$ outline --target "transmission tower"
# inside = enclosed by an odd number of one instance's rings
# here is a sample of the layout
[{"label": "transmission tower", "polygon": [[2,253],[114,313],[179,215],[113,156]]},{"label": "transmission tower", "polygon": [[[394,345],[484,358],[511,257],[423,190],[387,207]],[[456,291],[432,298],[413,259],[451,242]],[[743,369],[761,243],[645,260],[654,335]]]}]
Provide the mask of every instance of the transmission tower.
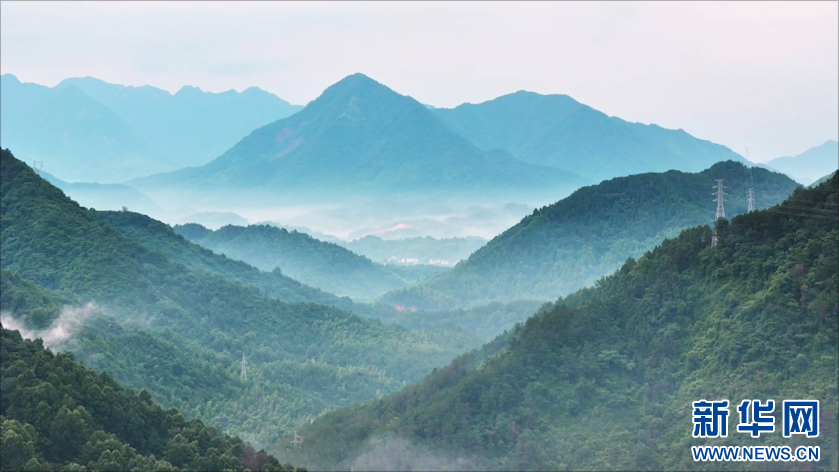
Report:
[{"label": "transmission tower", "polygon": [[755,211],[754,193],[752,188],[749,188],[748,191],[747,196],[748,206],[748,210],[747,210],[749,213]]},{"label": "transmission tower", "polygon": [[241,380],[247,380],[247,363],[244,352],[243,352],[241,364]]},{"label": "transmission tower", "polygon": [[[752,170],[751,166],[748,166],[749,182],[749,186],[747,194],[748,209],[747,212],[749,213],[755,211],[754,193],[753,188],[753,183]],[[749,150],[750,149],[746,148],[746,160],[748,160]]]},{"label": "transmission tower", "polygon": [[714,226],[711,245],[715,247],[718,241],[718,236],[716,232],[716,223],[720,218],[725,219],[724,198],[724,192],[723,179],[714,179],[717,183],[717,190],[715,193],[716,197],[714,201],[717,203],[716,216],[715,214]]},{"label": "transmission tower", "polygon": [[43,161],[33,161],[33,169],[37,175],[40,175],[40,173],[43,167]]},{"label": "transmission tower", "polygon": [[294,446],[295,448],[303,443],[303,438],[298,435],[297,434],[295,430],[293,439],[291,442]]}]

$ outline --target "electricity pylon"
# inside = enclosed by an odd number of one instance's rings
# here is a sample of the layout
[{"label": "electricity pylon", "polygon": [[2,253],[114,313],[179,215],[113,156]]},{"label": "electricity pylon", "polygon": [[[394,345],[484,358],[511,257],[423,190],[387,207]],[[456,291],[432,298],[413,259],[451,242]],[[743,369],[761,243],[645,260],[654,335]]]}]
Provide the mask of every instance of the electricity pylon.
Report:
[{"label": "electricity pylon", "polygon": [[718,236],[716,230],[716,225],[717,221],[721,218],[725,219],[724,198],[724,192],[723,179],[714,179],[717,183],[717,188],[715,201],[717,205],[712,238],[711,245],[716,247],[718,240]]},{"label": "electricity pylon", "polygon": [[33,169],[37,175],[40,175],[40,173],[43,167],[43,161],[33,161]]},{"label": "electricity pylon", "polygon": [[294,446],[295,448],[303,443],[303,438],[298,435],[297,434],[295,430],[294,434],[294,438],[291,442]]},{"label": "electricity pylon", "polygon": [[241,380],[247,380],[247,363],[244,352],[243,352],[241,364]]}]

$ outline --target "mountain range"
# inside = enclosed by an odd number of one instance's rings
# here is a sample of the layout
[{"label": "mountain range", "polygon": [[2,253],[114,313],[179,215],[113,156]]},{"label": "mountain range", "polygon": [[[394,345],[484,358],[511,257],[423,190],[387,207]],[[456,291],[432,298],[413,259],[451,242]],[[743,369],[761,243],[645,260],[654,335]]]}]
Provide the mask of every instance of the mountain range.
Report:
[{"label": "mountain range", "polygon": [[502,149],[523,161],[576,172],[592,183],[611,178],[639,173],[679,170],[689,172],[698,172],[720,161],[730,160],[746,162],[741,156],[724,146],[696,138],[681,129],[671,130],[655,125],[628,122],[617,117],[612,117],[581,103],[566,95],[543,95],[531,92],[521,91],[478,104],[464,104],[452,109],[435,108],[433,113],[460,134],[483,150]]},{"label": "mountain range", "polygon": [[757,208],[765,208],[783,201],[796,187],[796,183],[784,175],[757,168],[749,168],[736,161],[718,163],[699,173],[675,171],[639,174],[607,180],[597,185],[581,188],[565,199],[539,209],[493,239],[451,270],[422,284],[394,291],[382,297],[381,302],[425,309],[437,309],[519,299],[552,300],[577,290],[614,271],[630,257],[639,257],[668,237],[673,237],[686,228],[700,224],[711,224],[716,213],[712,195],[715,179],[724,179],[726,215],[730,217],[748,211],[746,198],[749,186],[754,187]]},{"label": "mountain range", "polygon": [[268,225],[235,226],[228,225],[213,231],[193,223],[184,225],[175,225],[174,231],[188,240],[218,253],[247,263],[264,271],[279,271],[296,280],[340,296],[348,296],[354,299],[370,300],[392,289],[404,287],[437,274],[445,269],[433,266],[386,266],[372,261],[336,244],[318,240],[304,233]]},{"label": "mountain range", "polygon": [[[52,348],[69,351],[87,367],[109,374],[122,386],[138,390],[146,387],[154,400],[167,408],[176,407],[188,418],[199,418],[255,444],[267,444],[326,410],[376,398],[422,378],[433,367],[449,361],[464,349],[462,335],[455,333],[423,333],[359,317],[339,309],[310,302],[337,298],[291,282],[277,273],[267,274],[192,246],[162,224],[140,215],[99,212],[82,208],[4,149],[0,151],[0,261],[3,285],[0,310],[35,337],[48,339]],[[274,297],[299,297],[307,302],[291,303]],[[244,355],[246,371],[241,370]]]},{"label": "mountain range", "polygon": [[[233,193],[252,195],[282,195],[287,202],[291,198],[308,201],[330,199],[334,201],[360,195],[400,195],[444,193],[450,195],[466,193],[507,192],[551,188],[557,191],[579,183],[579,179],[571,172],[530,164],[514,159],[504,151],[486,151],[479,149],[445,125],[428,109],[410,97],[403,96],[359,73],[345,78],[330,87],[298,113],[255,130],[215,160],[203,166],[132,180],[130,184],[153,196],[171,194],[173,189],[204,195],[223,194],[228,201]],[[264,204],[251,197],[252,204]]]},{"label": "mountain range", "polygon": [[809,149],[802,153],[795,156],[776,158],[766,163],[769,167],[785,173],[803,184],[809,184],[834,172],[839,168],[839,141],[829,140],[820,145]]},{"label": "mountain range", "polygon": [[[700,463],[691,456],[692,445],[820,447],[819,461],[799,465],[811,470],[836,470],[839,466],[837,360],[839,345],[839,229],[836,209],[839,204],[839,175],[812,189],[799,188],[781,205],[720,221],[716,228],[720,243],[709,247],[712,230],[707,224],[687,229],[590,287],[544,307],[520,327],[434,371],[423,382],[376,401],[327,413],[297,432],[308,440],[295,449],[285,441],[268,448],[281,457],[318,470],[413,470],[437,467],[446,470],[683,470],[728,469],[724,463]],[[791,439],[780,435],[781,417],[776,405],[775,433],[754,437],[735,430],[737,412],[731,414],[727,438],[692,438],[695,420],[691,415],[691,402],[727,399],[733,406],[752,398],[775,400],[810,399],[819,400],[819,437]],[[778,466],[759,462],[747,468],[761,470]],[[731,466],[741,471],[744,462]]]},{"label": "mountain range", "polygon": [[175,94],[150,86],[135,87],[112,84],[91,77],[66,79],[54,87],[20,82],[14,75],[4,74],[0,79],[0,119],[2,146],[14,149],[29,162],[42,160],[44,169],[63,180],[77,182],[119,183],[131,178],[208,162],[226,150],[255,128],[292,114],[303,107],[291,105],[274,95],[254,87],[241,92],[208,93],[195,87],[185,86]]}]

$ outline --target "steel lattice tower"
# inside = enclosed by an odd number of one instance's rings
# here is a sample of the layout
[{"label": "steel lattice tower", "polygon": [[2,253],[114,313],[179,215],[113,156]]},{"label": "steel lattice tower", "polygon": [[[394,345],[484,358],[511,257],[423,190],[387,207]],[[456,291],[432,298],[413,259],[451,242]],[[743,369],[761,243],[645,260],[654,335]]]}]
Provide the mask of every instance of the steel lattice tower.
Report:
[{"label": "steel lattice tower", "polygon": [[241,380],[247,380],[247,362],[245,357],[244,352],[243,352],[241,364]]},{"label": "steel lattice tower", "polygon": [[714,179],[717,183],[717,188],[715,201],[717,205],[711,245],[715,247],[718,241],[718,236],[716,232],[716,224],[719,219],[725,219],[724,198],[724,192],[723,179]]}]

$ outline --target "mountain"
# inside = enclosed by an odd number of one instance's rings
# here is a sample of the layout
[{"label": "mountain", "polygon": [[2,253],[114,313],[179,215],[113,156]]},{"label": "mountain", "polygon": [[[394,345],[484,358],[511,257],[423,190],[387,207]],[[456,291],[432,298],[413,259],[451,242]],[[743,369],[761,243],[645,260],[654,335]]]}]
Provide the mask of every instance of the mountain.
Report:
[{"label": "mountain", "polygon": [[730,216],[747,212],[746,196],[749,185],[753,185],[759,209],[781,202],[797,185],[785,176],[727,161],[695,174],[674,171],[642,174],[612,179],[593,186],[581,188],[565,199],[537,210],[487,244],[448,272],[420,285],[392,292],[381,298],[384,303],[435,309],[517,299],[553,300],[592,283],[618,268],[629,257],[639,257],[666,238],[675,236],[683,229],[699,224],[711,224],[715,210],[712,194],[715,179],[723,179],[726,187],[726,214]]},{"label": "mountain", "polygon": [[428,267],[414,268],[413,275],[408,267],[400,269],[375,263],[370,260],[336,244],[320,241],[306,234],[266,225],[237,226],[227,225],[213,232],[197,224],[175,225],[175,232],[187,239],[213,251],[247,263],[265,271],[279,270],[289,277],[322,290],[355,299],[371,299],[392,289],[402,287],[440,272],[441,268]]},{"label": "mountain", "polygon": [[[710,227],[689,228],[598,283],[542,309],[518,329],[430,374],[424,381],[378,401],[330,412],[297,432],[307,440],[296,450],[280,442],[272,448],[279,456],[319,470],[416,470],[433,457],[447,470],[743,470],[744,462],[729,465],[693,461],[691,445],[820,447],[820,461],[782,467],[830,470],[839,468],[839,364],[836,353],[839,348],[839,214],[839,177],[835,177],[815,189],[799,189],[780,206],[739,216],[718,225],[719,245],[709,248]],[[783,438],[781,402],[794,399],[819,400],[819,437]],[[730,400],[728,438],[694,438],[691,403],[701,400]],[[775,400],[774,431],[755,438],[737,431],[738,406],[743,399]],[[779,467],[777,462],[746,465],[751,471]],[[811,217],[820,212],[832,213],[831,218]]]},{"label": "mountain", "polygon": [[188,165],[199,165],[210,161],[257,127],[290,115],[300,109],[263,90],[251,88],[239,93],[232,90],[219,94],[204,92],[194,87],[183,87],[176,95],[150,86],[130,87],[108,83],[90,77],[67,79],[53,88],[30,83],[21,83],[14,75],[4,74],[0,79],[0,122],[3,147],[13,148],[28,160],[43,161],[44,169],[66,181],[116,183],[135,177],[173,170]]},{"label": "mountain", "polygon": [[82,206],[102,210],[120,210],[124,207],[147,214],[159,214],[162,210],[156,203],[143,193],[129,186],[122,184],[70,183],[57,178],[45,171],[41,171],[39,175],[56,187],[60,189],[69,197],[75,200]]},{"label": "mountain", "polygon": [[0,469],[6,470],[201,470],[303,471],[279,464],[275,458],[244,444],[241,439],[227,436],[197,420],[187,421],[176,409],[165,410],[153,402],[147,389],[137,393],[123,388],[107,374],[100,375],[76,362],[71,354],[62,353],[56,354],[45,348],[41,340],[24,340],[19,332],[1,327],[0,332],[0,377],[2,381],[2,400],[0,404],[0,435],[3,453],[0,457]]},{"label": "mountain", "polygon": [[93,99],[109,108],[139,134],[155,144],[156,151],[168,162],[177,167],[204,165],[225,151],[256,128],[296,113],[304,107],[290,104],[275,95],[256,87],[251,87],[241,92],[231,90],[220,93],[204,92],[199,87],[185,86],[174,94],[148,85],[139,87],[111,84],[92,77],[64,79],[56,88],[75,87]]},{"label": "mountain", "polygon": [[29,161],[43,161],[43,169],[68,181],[83,181],[118,182],[134,176],[171,170],[177,168],[158,157],[149,142],[110,109],[89,97],[76,87],[72,86],[56,89],[28,83],[21,83],[12,74],[4,74],[0,79],[0,137],[3,147],[12,147]]},{"label": "mountain", "polygon": [[[317,199],[345,200],[358,195],[425,195],[441,192],[452,194],[483,192],[520,192],[524,190],[549,190],[554,194],[579,180],[571,173],[529,164],[513,159],[506,152],[480,150],[444,125],[431,111],[410,97],[400,95],[383,85],[361,74],[354,74],[331,86],[298,113],[256,130],[209,164],[131,181],[133,185],[153,196],[168,191],[179,195],[184,189],[228,201],[234,193],[249,195],[282,195],[284,200],[305,198],[307,202]],[[254,204],[260,200],[250,196],[248,201]]]},{"label": "mountain", "polygon": [[[3,285],[0,310],[29,329],[32,336],[52,339],[51,347],[70,351],[86,366],[109,375],[126,388],[147,388],[157,403],[179,409],[188,418],[196,417],[256,444],[267,444],[329,409],[373,399],[422,378],[431,368],[449,361],[464,348],[458,338],[421,333],[359,317],[333,307],[309,303],[286,303],[261,293],[258,288],[227,279],[238,276],[245,280],[247,271],[241,267],[217,267],[226,277],[207,269],[220,260],[208,257],[191,268],[167,258],[166,252],[181,249],[150,249],[103,221],[109,215],[82,208],[4,149],[0,151],[0,262]],[[48,292],[50,297],[36,297],[42,310],[19,311],[19,299],[5,294],[20,293],[33,284]],[[50,306],[49,299],[64,298],[60,308]],[[260,283],[258,274],[248,283]],[[131,237],[145,238],[140,230]]]},{"label": "mountain", "polygon": [[117,230],[126,237],[138,242],[148,249],[161,252],[169,259],[197,271],[219,275],[229,280],[256,287],[268,295],[287,302],[308,302],[334,306],[350,311],[354,308],[352,301],[346,297],[342,298],[303,284],[282,274],[279,270],[264,272],[243,262],[220,255],[191,242],[175,232],[170,226],[144,215],[132,212],[97,211],[95,214],[101,222]]},{"label": "mountain", "polygon": [[610,117],[565,95],[543,95],[524,91],[520,91],[478,104],[464,104],[452,109],[433,109],[433,113],[453,129],[483,150],[503,149],[522,161],[573,171],[593,182],[625,175],[672,170],[696,172],[706,168],[719,161],[730,160],[745,162],[743,158],[726,147],[693,137],[683,130],[669,130],[653,124],[649,125],[628,122],[616,117]]},{"label": "mountain", "polygon": [[836,171],[839,167],[839,142],[833,140],[829,140],[819,146],[813,147],[798,155],[790,157],[781,157],[771,160],[766,164],[785,173],[800,182],[806,184],[811,183],[826,175]]}]

